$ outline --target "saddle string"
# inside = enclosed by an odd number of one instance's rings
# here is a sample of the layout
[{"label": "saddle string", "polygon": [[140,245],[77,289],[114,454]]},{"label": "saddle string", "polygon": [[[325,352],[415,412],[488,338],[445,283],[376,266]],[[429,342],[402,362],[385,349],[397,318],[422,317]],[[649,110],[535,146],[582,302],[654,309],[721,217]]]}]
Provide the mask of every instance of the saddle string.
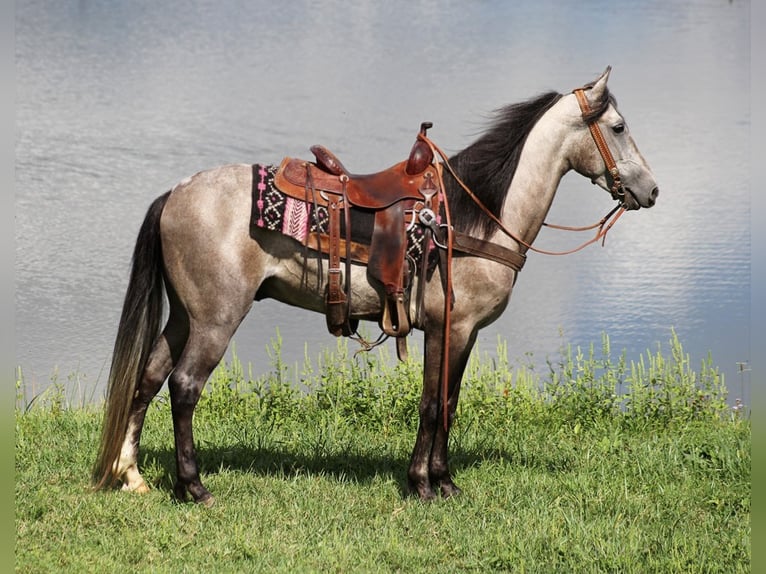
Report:
[{"label": "saddle string", "polygon": [[355,351],[353,357],[356,358],[358,354],[368,352],[380,345],[389,339],[389,335],[382,331],[375,341],[369,341],[360,335],[356,331],[351,335],[348,338],[357,342],[361,347]]},{"label": "saddle string", "polygon": [[[546,223],[542,225],[555,229],[570,231],[585,231],[598,228],[596,235],[591,239],[572,249],[564,251],[551,251],[535,247],[522,239],[516,234],[505,226],[502,221],[487,208],[484,204],[462,180],[457,174],[450,162],[446,153],[426,136],[419,134],[418,136],[431,146],[443,160],[444,164],[463,190],[467,193],[472,200],[498,227],[504,233],[519,244],[527,249],[541,254],[558,256],[571,254],[579,251],[600,239],[604,243],[608,232],[624,212],[626,208],[620,203],[599,221],[592,225],[583,227],[570,227]],[[612,222],[608,221],[613,217]]]}]

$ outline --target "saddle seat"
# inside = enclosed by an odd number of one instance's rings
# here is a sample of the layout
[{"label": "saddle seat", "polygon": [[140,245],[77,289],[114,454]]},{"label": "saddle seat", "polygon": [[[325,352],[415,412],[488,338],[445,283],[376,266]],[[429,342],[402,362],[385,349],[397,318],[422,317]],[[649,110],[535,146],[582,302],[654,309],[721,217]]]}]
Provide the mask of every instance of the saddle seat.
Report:
[{"label": "saddle seat", "polygon": [[[417,205],[436,211],[438,176],[431,147],[418,137],[408,158],[380,172],[360,175],[349,172],[334,154],[322,146],[311,146],[316,159],[314,163],[297,158],[284,158],[273,181],[279,190],[296,199],[328,207],[329,216],[328,251],[329,259],[329,276],[326,297],[328,329],[335,335],[348,335],[356,330],[349,327],[350,258],[346,256],[346,289],[344,294],[340,279],[340,220],[344,218],[346,230],[345,254],[349,253],[351,220],[350,211],[351,207],[374,212],[374,226],[370,243],[367,267],[368,276],[383,287],[383,312],[380,323],[383,332],[402,341],[411,328],[405,293],[408,275],[405,270],[407,245],[405,211],[413,209]],[[424,121],[419,132],[424,136],[432,124]]]},{"label": "saddle seat", "polygon": [[[418,139],[412,149],[409,158],[382,171],[370,174],[354,174],[347,170],[337,156],[323,146],[315,145],[310,148],[317,160],[314,164],[298,158],[284,158],[275,181],[278,188],[296,198],[304,198],[307,187],[320,191],[337,195],[345,195],[346,200],[352,205],[363,209],[382,210],[402,200],[423,200],[423,195],[420,191],[424,178],[429,177],[433,178],[436,174],[432,167],[433,163],[433,151],[423,140]],[[432,124],[425,121],[421,126],[421,133],[425,136],[426,131]]]}]

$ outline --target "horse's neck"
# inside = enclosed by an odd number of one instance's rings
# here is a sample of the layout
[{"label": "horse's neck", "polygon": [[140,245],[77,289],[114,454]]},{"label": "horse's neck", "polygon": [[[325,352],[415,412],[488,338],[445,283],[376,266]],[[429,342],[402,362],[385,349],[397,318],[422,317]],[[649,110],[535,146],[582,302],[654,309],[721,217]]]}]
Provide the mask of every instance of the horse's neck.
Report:
[{"label": "horse's neck", "polygon": [[[540,230],[552,203],[556,191],[563,176],[569,168],[564,151],[567,131],[562,123],[556,120],[554,111],[559,106],[555,106],[543,116],[529,134],[524,145],[515,174],[507,194],[501,218],[506,227],[528,244],[532,243]],[[514,247],[516,243],[500,231],[495,237],[495,241]]]}]

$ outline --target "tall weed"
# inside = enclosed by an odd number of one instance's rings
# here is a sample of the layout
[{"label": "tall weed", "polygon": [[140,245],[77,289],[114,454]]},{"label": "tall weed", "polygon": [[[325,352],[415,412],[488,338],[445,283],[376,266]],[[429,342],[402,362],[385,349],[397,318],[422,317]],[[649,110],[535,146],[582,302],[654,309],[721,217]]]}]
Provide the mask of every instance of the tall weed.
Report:
[{"label": "tall weed", "polygon": [[[673,330],[666,350],[660,345],[628,363],[625,352],[614,358],[608,334],[602,336],[599,354],[594,343],[586,349],[565,346],[557,363],[548,362],[548,373],[540,374],[530,365],[510,364],[506,342],[499,339],[493,355],[476,348],[470,358],[462,382],[457,424],[464,430],[480,425],[498,425],[507,429],[533,424],[585,429],[606,421],[635,427],[681,425],[700,420],[712,420],[742,416],[740,410],[733,414],[726,401],[727,391],[723,377],[709,355],[696,371]],[[388,432],[395,428],[417,429],[422,384],[423,356],[413,344],[406,362],[396,362],[385,345],[371,352],[350,354],[347,339],[339,339],[335,350],[326,350],[314,361],[306,354],[303,365],[288,366],[282,358],[282,340],[278,331],[269,348],[271,367],[266,374],[254,378],[251,364],[245,369],[233,346],[230,360],[224,359],[211,375],[194,416],[201,417],[227,417],[265,434],[271,430],[311,419]],[[23,375],[17,370],[17,408],[24,410],[36,407],[54,411],[76,407],[67,396],[67,385],[58,380],[45,392],[26,402]],[[153,402],[151,408],[170,410],[166,391]],[[70,378],[69,386],[82,396],[79,380]]]}]

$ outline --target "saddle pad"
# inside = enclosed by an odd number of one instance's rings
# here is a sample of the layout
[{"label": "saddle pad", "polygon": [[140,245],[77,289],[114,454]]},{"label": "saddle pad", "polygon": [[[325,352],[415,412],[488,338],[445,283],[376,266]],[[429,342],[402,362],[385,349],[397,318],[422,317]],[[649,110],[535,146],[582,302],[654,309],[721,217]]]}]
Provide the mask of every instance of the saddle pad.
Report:
[{"label": "saddle pad", "polygon": [[[276,187],[274,179],[279,166],[253,164],[253,179],[251,225],[267,230],[279,232],[303,243],[309,234],[329,235],[329,216],[327,208],[302,201],[284,194]],[[374,221],[374,213],[352,208],[351,219],[351,241],[370,246]],[[408,243],[407,254],[418,262],[423,250],[424,229],[419,225],[414,225],[407,233]],[[345,237],[344,221],[341,217],[341,236]]]}]

